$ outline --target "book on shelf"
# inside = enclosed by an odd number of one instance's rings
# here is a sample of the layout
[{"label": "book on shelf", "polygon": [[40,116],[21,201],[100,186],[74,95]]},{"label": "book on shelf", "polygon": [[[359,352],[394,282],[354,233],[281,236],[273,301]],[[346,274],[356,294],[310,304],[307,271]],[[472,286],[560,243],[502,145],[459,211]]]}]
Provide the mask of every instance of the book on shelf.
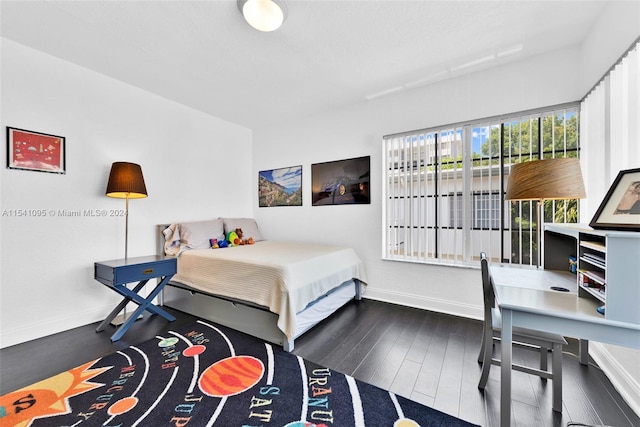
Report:
[{"label": "book on shelf", "polygon": [[586,253],[582,256],[586,259],[593,262],[601,264],[606,265],[606,260],[604,257],[600,256],[590,253]]},{"label": "book on shelf", "polygon": [[580,259],[584,262],[590,263],[589,264],[602,269],[606,269],[606,264],[604,263],[602,263],[593,259],[589,259],[583,256]]},{"label": "book on shelf", "polygon": [[579,282],[587,286],[593,287],[594,284],[605,284],[605,278],[604,274],[598,271],[586,270],[580,270]]}]

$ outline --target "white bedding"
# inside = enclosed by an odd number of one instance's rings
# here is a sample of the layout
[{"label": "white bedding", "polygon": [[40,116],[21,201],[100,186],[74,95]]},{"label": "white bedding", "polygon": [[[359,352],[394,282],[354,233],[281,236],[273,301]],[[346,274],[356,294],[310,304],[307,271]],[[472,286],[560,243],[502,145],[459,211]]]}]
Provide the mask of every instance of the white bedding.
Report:
[{"label": "white bedding", "polygon": [[301,311],[311,302],[346,281],[356,278],[366,285],[366,278],[363,263],[351,248],[336,246],[292,242],[270,241],[261,241],[254,244],[227,248],[190,250],[182,252],[179,256],[177,274],[171,279],[196,289],[210,293],[252,302],[267,307],[273,312],[279,315],[278,326],[290,340],[297,332],[296,313]]}]

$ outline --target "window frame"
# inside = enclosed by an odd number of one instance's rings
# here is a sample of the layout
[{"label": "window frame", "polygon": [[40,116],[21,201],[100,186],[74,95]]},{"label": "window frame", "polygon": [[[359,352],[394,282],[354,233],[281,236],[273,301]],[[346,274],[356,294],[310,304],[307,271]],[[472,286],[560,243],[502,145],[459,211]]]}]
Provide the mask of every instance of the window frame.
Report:
[{"label": "window frame", "polygon": [[[536,265],[533,237],[536,231],[534,201],[513,202],[505,201],[506,181],[511,163],[554,157],[578,156],[580,148],[579,120],[580,104],[575,102],[488,118],[390,135],[383,137],[383,206],[382,257],[386,260],[464,266],[476,266],[479,256],[478,244],[495,261],[520,264]],[[565,211],[569,203],[545,202],[545,211],[551,210],[551,222],[558,222],[555,213],[557,208],[564,206]],[[488,195],[488,213],[484,219],[474,208]],[[529,249],[517,257],[503,255],[513,242],[520,252],[528,245]],[[493,231],[495,235],[488,243],[474,241],[480,233]],[[473,134],[479,130],[486,133],[483,145],[479,145]],[[569,139],[567,128],[570,124],[574,131]],[[494,206],[495,195],[499,195],[499,207]],[[514,214],[520,225],[514,226]],[[427,191],[427,184],[432,184],[433,188]],[[460,213],[453,217],[453,209]],[[447,181],[447,176],[452,176],[453,181]],[[483,182],[478,189],[476,182]],[[453,249],[443,249],[447,245]]]}]

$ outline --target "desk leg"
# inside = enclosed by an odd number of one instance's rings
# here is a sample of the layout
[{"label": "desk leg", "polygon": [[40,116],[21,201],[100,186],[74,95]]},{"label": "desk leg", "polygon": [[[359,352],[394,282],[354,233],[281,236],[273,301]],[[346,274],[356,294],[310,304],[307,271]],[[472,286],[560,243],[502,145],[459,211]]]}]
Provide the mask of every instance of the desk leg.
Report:
[{"label": "desk leg", "polygon": [[500,427],[509,427],[511,418],[511,385],[512,363],[512,311],[504,308],[502,310],[501,350],[501,381],[500,404]]},{"label": "desk leg", "polygon": [[579,363],[583,365],[587,366],[589,362],[589,341],[584,339],[580,339],[579,342]]}]

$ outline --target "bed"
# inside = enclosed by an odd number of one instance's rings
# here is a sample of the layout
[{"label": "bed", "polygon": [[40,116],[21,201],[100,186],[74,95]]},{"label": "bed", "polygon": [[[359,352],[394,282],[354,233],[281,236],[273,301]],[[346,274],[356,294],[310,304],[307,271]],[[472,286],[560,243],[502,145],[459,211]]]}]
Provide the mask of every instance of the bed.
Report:
[{"label": "bed", "polygon": [[[177,273],[165,288],[160,303],[167,306],[213,321],[282,346],[287,351],[293,351],[295,339],[329,316],[352,299],[360,299],[362,287],[367,283],[363,264],[352,248],[309,243],[274,241],[263,239],[255,221],[250,218],[218,218],[213,220],[157,225],[158,253],[167,256],[176,256],[178,260]],[[243,230],[243,239],[252,239],[254,243],[225,248],[211,249],[212,243],[222,240],[227,233],[239,228]]]}]

